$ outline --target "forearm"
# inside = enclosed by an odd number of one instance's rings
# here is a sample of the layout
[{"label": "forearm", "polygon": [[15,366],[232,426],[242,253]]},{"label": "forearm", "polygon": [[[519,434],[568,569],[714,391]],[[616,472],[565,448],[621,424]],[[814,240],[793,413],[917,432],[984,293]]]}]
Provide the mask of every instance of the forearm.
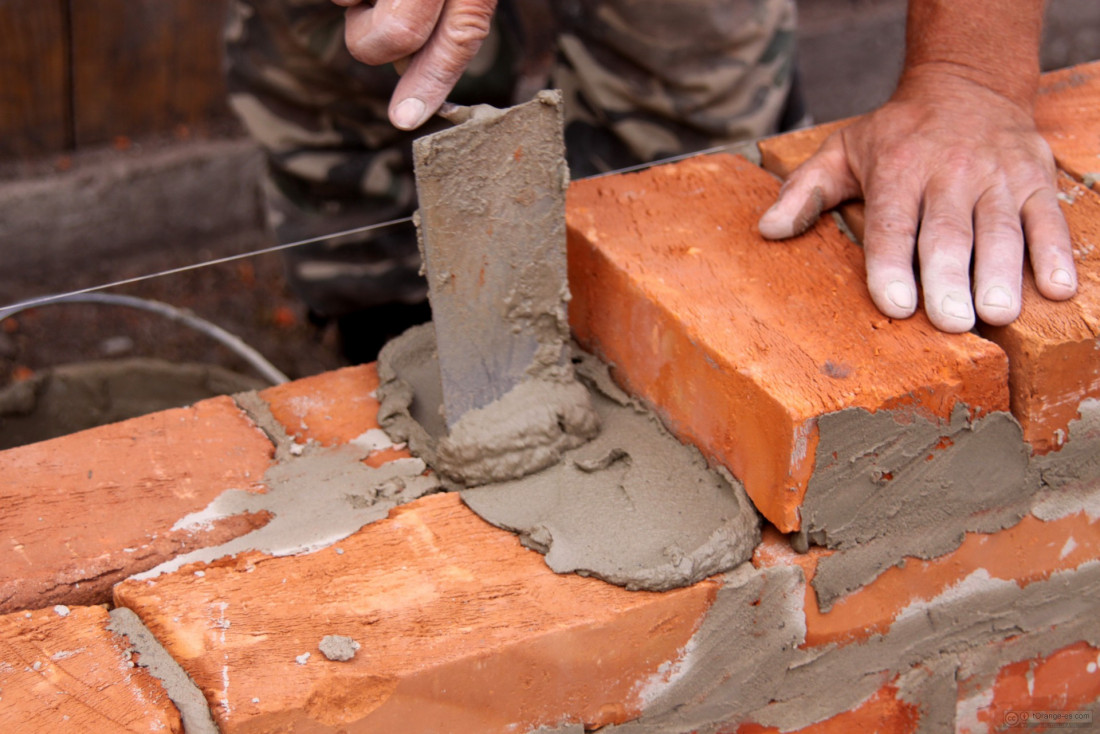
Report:
[{"label": "forearm", "polygon": [[909,0],[905,65],[900,86],[903,91],[907,85],[933,74],[945,72],[973,81],[1010,99],[1026,109],[1031,110],[1039,79],[1039,52],[1044,6],[1044,0]]}]

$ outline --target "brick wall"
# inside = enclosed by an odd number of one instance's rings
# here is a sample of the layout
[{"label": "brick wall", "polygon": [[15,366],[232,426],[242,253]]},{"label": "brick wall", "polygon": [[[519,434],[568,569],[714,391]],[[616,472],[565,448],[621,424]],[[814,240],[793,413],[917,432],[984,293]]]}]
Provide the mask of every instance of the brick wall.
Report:
[{"label": "brick wall", "polygon": [[[1100,62],[1046,77],[1039,116],[1063,172],[1063,203],[1079,258],[1081,294],[1068,304],[1044,304],[1028,283],[1024,318],[1010,327],[965,335],[941,335],[921,315],[896,323],[876,313],[861,286],[861,252],[829,218],[790,243],[764,243],[752,233],[779,182],[745,159],[723,154],[573,185],[568,202],[572,322],[578,338],[612,364],[617,379],[656,408],[673,430],[735,473],[768,523],[751,562],[692,586],[664,593],[627,591],[591,578],[555,574],[511,533],[485,524],[453,494],[439,493],[423,465],[378,429],[374,366],[351,367],[253,394],[217,399],[0,453],[0,731],[101,730],[471,732],[583,731],[605,726],[628,732],[976,732],[1032,725],[1041,711],[1085,718],[1100,711],[1100,553],[1100,290],[1098,194],[1083,185],[1100,150]],[[775,171],[794,164],[821,130],[762,142],[764,162]]]}]

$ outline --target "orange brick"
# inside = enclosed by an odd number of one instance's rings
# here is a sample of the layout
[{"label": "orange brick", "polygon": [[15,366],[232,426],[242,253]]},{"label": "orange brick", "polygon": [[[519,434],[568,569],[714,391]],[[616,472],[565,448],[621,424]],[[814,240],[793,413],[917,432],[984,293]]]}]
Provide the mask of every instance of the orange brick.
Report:
[{"label": "orange brick", "polygon": [[1100,60],[1043,75],[1035,112],[1037,125],[1051,147],[1058,165],[1080,181],[1091,176],[1093,188],[1100,190],[1096,181],[1100,176],[1100,138],[1096,133],[1100,126]]},{"label": "orange brick", "polygon": [[[767,170],[785,181],[795,169],[815,153],[829,135],[851,123],[853,118],[828,123],[783,134],[758,141],[758,146],[761,156],[761,165]],[[846,202],[838,207],[838,211],[857,240],[862,241],[865,227],[864,207],[861,201]]]},{"label": "orange brick", "polygon": [[174,530],[174,524],[189,513],[200,511],[224,490],[231,488],[259,490],[273,447],[228,397],[219,397],[189,407],[161,412],[0,453],[0,541],[6,561],[0,567],[0,612],[58,604],[90,604],[109,600],[111,584],[195,548],[219,544],[265,523],[265,516],[238,516],[214,522],[209,527]]},{"label": "orange brick", "polygon": [[[1017,727],[1030,732],[1049,730],[1039,719],[1034,718],[1036,712],[1052,712],[1072,714],[1100,702],[1100,650],[1082,641],[1063,648],[1048,656],[1014,663],[1003,668],[989,688],[975,686],[972,681],[960,681],[959,715],[956,731],[965,734],[1006,729],[1010,731]],[[1096,731],[1100,723],[1087,716],[1065,720],[1060,727],[1048,727],[1053,731],[1059,731],[1071,723],[1077,723],[1071,730]]]},{"label": "orange brick", "polygon": [[878,734],[913,734],[919,730],[920,714],[918,706],[898,699],[898,689],[891,684],[883,687],[859,706],[813,725],[795,730],[783,730],[773,727],[749,723],[741,725],[733,731],[737,734],[779,734],[782,730],[794,734],[850,734],[854,732],[874,732]]},{"label": "orange brick", "polygon": [[[1022,586],[1045,579],[1055,572],[1074,569],[1087,562],[1100,558],[1100,517],[1090,519],[1087,513],[1082,512],[1046,522],[1028,514],[1014,527],[991,534],[967,533],[962,543],[956,550],[932,560],[907,559],[903,565],[889,568],[871,583],[835,602],[828,613],[821,613],[812,586],[807,584],[805,601],[806,635],[804,646],[809,647],[864,640],[876,634],[885,634],[901,612],[915,602],[932,600],[976,571],[984,570],[993,578],[1015,581]],[[799,564],[810,582],[820,559],[834,552],[816,548],[805,554],[796,553],[786,538],[769,527],[754,555],[753,562],[756,567]]]},{"label": "orange brick", "polygon": [[[350,442],[373,430],[381,430],[377,418],[379,403],[375,396],[379,381],[376,363],[340,369],[273,387],[261,392],[260,397],[267,401],[273,415],[298,444],[312,440],[329,447]],[[411,458],[411,454],[402,443],[396,446],[390,445],[374,450],[364,459],[364,463],[375,468],[399,458]]]},{"label": "orange brick", "polygon": [[143,668],[134,667],[126,641],[106,630],[111,618],[102,607],[75,607],[22,612],[0,616],[0,732],[77,732],[154,731],[183,732],[180,716],[159,682]]},{"label": "orange brick", "polygon": [[1006,357],[996,346],[969,334],[949,335],[936,331],[922,314],[895,323],[878,313],[865,290],[862,251],[834,229],[820,225],[802,236],[783,243],[766,243],[756,232],[756,220],[775,198],[779,186],[771,176],[739,157],[714,155],[634,173],[576,182],[569,190],[567,215],[571,290],[570,320],[579,340],[608,360],[625,388],[651,402],[676,434],[734,472],[764,516],[785,532],[800,528],[799,508],[814,466],[818,416],[847,408],[888,409],[945,422],[955,406],[963,402],[976,412],[1006,410],[1008,405]]},{"label": "orange brick", "polygon": [[[578,721],[592,727],[629,720],[641,711],[644,684],[662,679],[700,624],[717,592],[717,581],[665,593],[629,592],[593,579],[552,573],[539,554],[524,549],[513,534],[489,526],[466,509],[457,495],[448,492],[402,506],[334,547],[310,555],[273,559],[253,553],[145,581],[126,581],[116,587],[116,602],[133,609],[206,694],[223,734],[288,730],[365,732],[520,731]],[[332,662],[319,652],[318,643],[327,634],[350,636],[362,646],[349,662]]]},{"label": "orange brick", "polygon": [[1039,294],[1029,269],[1025,274],[1021,317],[1006,327],[983,327],[982,334],[1000,345],[1009,356],[1012,412],[1021,423],[1025,437],[1036,454],[1044,454],[1062,447],[1067,438],[1069,423],[1077,417],[1079,404],[1086,398],[1100,398],[1100,352],[1097,348],[1097,339],[1100,334],[1100,196],[1061,175],[1060,186],[1067,199],[1061,205],[1071,232],[1078,272],[1079,293],[1067,302],[1050,302]]}]

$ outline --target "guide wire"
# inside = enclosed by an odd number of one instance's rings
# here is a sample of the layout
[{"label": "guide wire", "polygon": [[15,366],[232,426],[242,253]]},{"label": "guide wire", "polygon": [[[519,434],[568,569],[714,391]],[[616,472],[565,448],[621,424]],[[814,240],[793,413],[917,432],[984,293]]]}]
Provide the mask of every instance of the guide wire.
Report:
[{"label": "guide wire", "polygon": [[[408,216],[322,235],[195,263],[70,291],[33,298],[0,307],[0,322],[18,312],[38,306],[64,301],[82,295],[133,284],[166,276],[179,274],[271,253],[278,252],[353,235],[360,234],[410,223],[413,217]],[[714,147],[591,175],[577,180],[594,179],[616,174],[633,172],[656,166],[725,151],[735,151],[746,144],[741,143]]]}]

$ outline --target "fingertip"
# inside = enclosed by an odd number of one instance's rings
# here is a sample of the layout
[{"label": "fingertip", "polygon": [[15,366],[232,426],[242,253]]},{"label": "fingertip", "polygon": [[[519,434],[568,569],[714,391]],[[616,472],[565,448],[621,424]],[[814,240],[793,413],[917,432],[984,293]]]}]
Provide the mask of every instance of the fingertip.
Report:
[{"label": "fingertip", "polygon": [[394,126],[402,130],[413,130],[421,126],[429,115],[426,104],[420,99],[413,97],[409,97],[391,107],[390,118]]},{"label": "fingertip", "polygon": [[781,200],[768,209],[760,219],[758,223],[758,230],[763,237],[770,240],[781,240],[794,236],[791,218],[783,214]]},{"label": "fingertip", "polygon": [[1061,301],[1073,297],[1077,291],[1077,279],[1074,269],[1055,268],[1044,277],[1036,277],[1036,284],[1041,294],[1048,299]]},{"label": "fingertip", "polygon": [[984,323],[994,326],[1004,326],[1015,320],[1020,314],[1020,299],[1018,293],[1014,295],[1008,288],[1002,285],[995,285],[988,288],[975,299],[978,315]]},{"label": "fingertip", "polygon": [[890,318],[903,319],[910,317],[915,311],[917,302],[915,284],[899,279],[889,280],[884,286],[871,289],[872,299],[879,311]]},{"label": "fingertip", "polygon": [[972,302],[969,294],[955,293],[947,293],[940,298],[938,304],[930,299],[926,307],[928,317],[935,327],[941,331],[948,333],[963,333],[971,330],[975,323],[975,315]]},{"label": "fingertip", "polygon": [[807,193],[803,194],[799,188],[793,186],[781,193],[777,202],[766,211],[759,221],[758,228],[763,237],[774,240],[786,239],[803,233],[816,223],[824,207],[824,197],[820,187],[815,186]]}]

